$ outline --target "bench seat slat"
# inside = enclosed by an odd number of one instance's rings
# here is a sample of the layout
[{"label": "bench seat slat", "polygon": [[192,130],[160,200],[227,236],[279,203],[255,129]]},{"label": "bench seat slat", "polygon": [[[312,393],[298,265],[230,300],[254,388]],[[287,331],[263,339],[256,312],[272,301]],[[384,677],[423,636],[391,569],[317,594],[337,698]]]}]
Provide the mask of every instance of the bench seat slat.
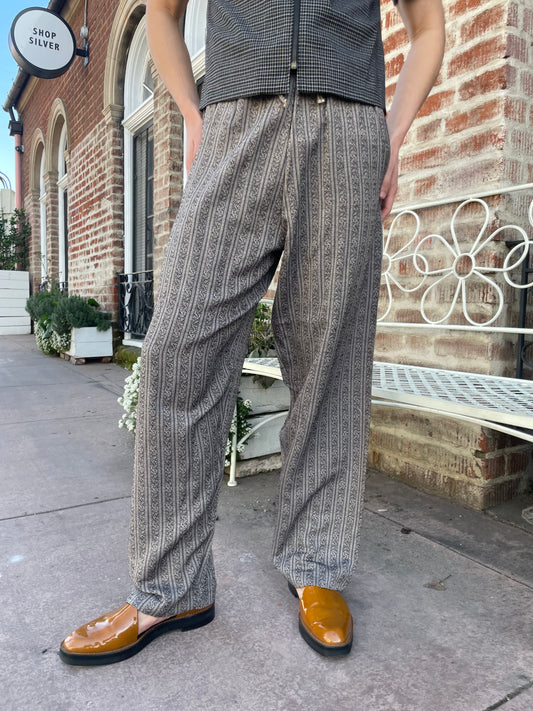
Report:
[{"label": "bench seat slat", "polygon": [[[470,421],[518,436],[528,441],[533,440],[533,382],[524,380],[441,369],[387,363],[374,361],[372,393],[373,402],[391,406],[401,406]],[[245,359],[243,372],[264,375],[282,380],[278,359],[274,358]]]},{"label": "bench seat slat", "polygon": [[423,406],[510,425],[527,429],[531,429],[533,425],[533,382],[524,380],[456,371],[387,363],[374,361],[372,395],[376,398]]}]

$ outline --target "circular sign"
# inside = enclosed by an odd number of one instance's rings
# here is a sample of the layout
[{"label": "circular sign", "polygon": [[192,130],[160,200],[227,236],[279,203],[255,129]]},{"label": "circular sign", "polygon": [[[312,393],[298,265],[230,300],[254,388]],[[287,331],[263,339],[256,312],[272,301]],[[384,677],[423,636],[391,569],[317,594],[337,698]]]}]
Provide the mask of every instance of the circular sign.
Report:
[{"label": "circular sign", "polygon": [[45,8],[31,7],[20,12],[14,20],[9,33],[9,44],[12,55],[21,68],[29,74],[42,78],[53,78],[61,75],[69,68],[76,54],[76,44],[74,35],[71,28],[61,16]]}]

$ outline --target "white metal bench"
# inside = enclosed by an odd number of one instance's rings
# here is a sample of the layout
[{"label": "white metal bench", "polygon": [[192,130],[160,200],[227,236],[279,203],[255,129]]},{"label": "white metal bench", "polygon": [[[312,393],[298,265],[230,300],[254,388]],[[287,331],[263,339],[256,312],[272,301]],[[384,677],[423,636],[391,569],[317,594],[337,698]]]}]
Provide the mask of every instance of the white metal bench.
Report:
[{"label": "white metal bench", "polygon": [[[532,242],[523,226],[506,225],[495,230],[489,235],[485,234],[490,218],[489,208],[482,198],[520,190],[533,190],[533,183],[511,189],[465,198],[454,212],[450,226],[451,240],[435,233],[419,239],[420,221],[413,208],[398,211],[385,238],[382,282],[385,294],[382,304],[384,311],[378,320],[378,326],[412,329],[415,333],[420,329],[439,329],[510,334],[533,337],[533,328],[494,325],[501,316],[505,317],[503,287],[526,291],[533,282],[518,283],[515,276],[528,261]],[[443,369],[374,361],[371,403],[436,414],[480,425],[512,435],[533,443],[533,381]],[[495,312],[486,314],[483,321],[474,319],[469,312],[466,283],[472,276],[486,282],[494,294]],[[473,204],[480,205],[486,215],[478,235],[467,250],[463,247],[457,233],[460,211]],[[394,290],[419,297],[420,322],[412,323],[392,322],[385,320],[392,310]],[[513,245],[502,258],[501,265],[481,265],[481,252],[485,246],[504,229],[513,233]],[[430,314],[432,292],[443,280],[451,278],[457,281],[452,303],[445,315],[440,317]],[[274,358],[245,359],[242,372],[282,379],[278,361]],[[390,249],[399,220],[406,215],[411,215],[415,226],[412,237],[392,255]],[[256,427],[238,442],[234,434],[229,485],[236,486],[236,446],[242,443],[256,431]],[[393,271],[399,262],[411,265],[411,280],[406,286]],[[528,217],[529,225],[533,228],[533,198],[529,204]],[[437,269],[430,266],[435,255],[439,256]],[[443,264],[443,254],[449,256],[449,265]],[[460,296],[461,312],[457,319],[457,305]],[[434,251],[430,256],[426,248],[429,244]],[[270,420],[286,413],[276,413]]]}]

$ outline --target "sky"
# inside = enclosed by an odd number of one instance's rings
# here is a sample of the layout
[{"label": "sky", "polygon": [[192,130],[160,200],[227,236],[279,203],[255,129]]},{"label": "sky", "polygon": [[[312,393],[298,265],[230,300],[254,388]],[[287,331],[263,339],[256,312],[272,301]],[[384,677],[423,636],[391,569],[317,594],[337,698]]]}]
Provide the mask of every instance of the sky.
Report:
[{"label": "sky", "polygon": [[16,15],[22,10],[29,7],[48,7],[48,0],[2,0],[0,4],[0,171],[8,176],[13,189],[15,188],[14,167],[15,163],[14,138],[9,135],[9,114],[4,112],[2,108],[18,71],[18,67],[9,50],[8,41],[9,30]]}]

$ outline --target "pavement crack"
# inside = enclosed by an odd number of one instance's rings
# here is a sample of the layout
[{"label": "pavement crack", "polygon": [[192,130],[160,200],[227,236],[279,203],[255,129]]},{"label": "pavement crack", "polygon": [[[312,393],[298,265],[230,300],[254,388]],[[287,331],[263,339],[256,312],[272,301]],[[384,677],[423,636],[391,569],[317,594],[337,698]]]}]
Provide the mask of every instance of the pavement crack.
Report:
[{"label": "pavement crack", "polygon": [[515,698],[522,693],[533,687],[533,680],[529,680],[528,683],[524,684],[495,703],[490,706],[482,710],[485,711],[494,711],[501,707],[509,701]]},{"label": "pavement crack", "polygon": [[15,516],[0,518],[0,523],[7,521],[38,516],[85,507],[106,503],[123,500],[132,498],[129,495],[125,496],[96,500],[98,501],[87,502],[70,506],[60,507],[60,508],[41,511],[31,513],[27,513]]},{"label": "pavement crack", "polygon": [[[61,416],[55,417],[50,416],[46,418],[46,422],[78,421],[90,419],[100,419],[109,413],[102,411],[99,412],[94,410],[86,414],[82,415],[74,415],[62,414]],[[40,423],[44,422],[42,417],[41,417],[36,419],[31,419],[19,421],[0,422],[0,427],[8,427]],[[117,407],[117,415],[121,414],[120,411]],[[116,416],[114,412],[112,416]]]}]

